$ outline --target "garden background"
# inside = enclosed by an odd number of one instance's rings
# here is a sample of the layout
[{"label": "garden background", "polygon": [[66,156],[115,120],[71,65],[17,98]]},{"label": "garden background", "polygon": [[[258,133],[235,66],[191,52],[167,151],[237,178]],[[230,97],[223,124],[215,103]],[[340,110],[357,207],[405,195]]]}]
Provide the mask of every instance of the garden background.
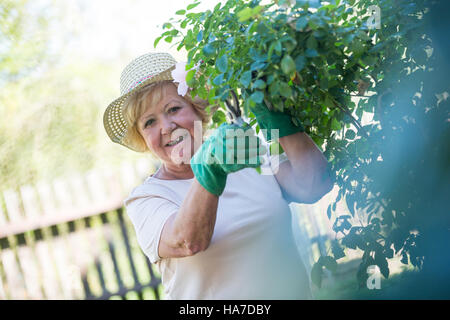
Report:
[{"label": "garden background", "polygon": [[[74,0],[67,1],[45,0],[5,0],[0,6],[0,299],[163,299],[158,273],[142,254],[134,237],[134,231],[120,204],[128,192],[159,166],[158,162],[147,155],[138,154],[111,142],[103,130],[102,117],[104,109],[119,93],[120,70],[132,59],[149,51],[168,51],[179,61],[187,61],[187,52],[162,39],[154,50],[154,41],[163,31],[162,25],[188,4],[183,1],[164,1],[164,7],[145,0],[130,0],[126,2]],[[368,298],[386,297],[399,290],[418,270],[400,254],[388,260],[390,275],[385,279],[377,268],[372,275],[381,280],[378,288],[360,287],[356,274],[363,252],[358,249],[345,248],[346,256],[338,260],[337,268],[324,269],[322,287],[312,285],[317,299]],[[321,255],[326,257],[336,236],[333,223],[327,216],[327,209],[338,193],[337,185],[332,192],[313,205],[292,205],[293,223],[300,235],[297,239],[301,253],[311,266]],[[220,1],[204,0],[196,7],[196,11],[212,10]],[[373,114],[365,111],[360,118],[362,126],[371,124]],[[340,200],[334,211],[349,212],[347,201]],[[352,226],[360,222],[357,213],[351,217]],[[447,101],[448,93],[441,93],[440,101]],[[353,96],[352,101],[357,105],[360,99]],[[443,158],[449,155],[442,150]]]}]

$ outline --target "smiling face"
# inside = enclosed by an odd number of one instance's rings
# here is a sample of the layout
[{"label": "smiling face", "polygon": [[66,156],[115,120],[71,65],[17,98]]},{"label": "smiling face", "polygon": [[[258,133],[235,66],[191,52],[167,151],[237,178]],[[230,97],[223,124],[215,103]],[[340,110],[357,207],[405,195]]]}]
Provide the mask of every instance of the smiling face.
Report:
[{"label": "smiling face", "polygon": [[[190,157],[194,154],[198,142],[194,143],[194,137],[199,138],[198,127],[202,128],[202,123],[201,118],[190,103],[178,95],[176,86],[172,84],[168,84],[161,88],[161,96],[158,102],[153,104],[147,103],[147,109],[139,118],[137,122],[137,127],[147,146],[165,165],[168,170],[180,171],[185,165],[189,166]],[[148,102],[153,100],[150,94],[147,98]]]}]

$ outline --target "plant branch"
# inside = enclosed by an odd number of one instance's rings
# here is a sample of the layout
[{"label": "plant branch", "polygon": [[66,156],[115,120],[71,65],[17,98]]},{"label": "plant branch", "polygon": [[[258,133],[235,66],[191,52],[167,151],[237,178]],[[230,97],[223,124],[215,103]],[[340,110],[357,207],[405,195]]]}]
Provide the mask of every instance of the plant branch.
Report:
[{"label": "plant branch", "polygon": [[352,122],[355,126],[357,128],[358,132],[363,133],[361,134],[365,136],[364,137],[368,138],[367,132],[365,130],[357,119],[353,117],[353,116],[349,110],[341,105],[333,98],[332,97],[333,104],[349,116]]}]

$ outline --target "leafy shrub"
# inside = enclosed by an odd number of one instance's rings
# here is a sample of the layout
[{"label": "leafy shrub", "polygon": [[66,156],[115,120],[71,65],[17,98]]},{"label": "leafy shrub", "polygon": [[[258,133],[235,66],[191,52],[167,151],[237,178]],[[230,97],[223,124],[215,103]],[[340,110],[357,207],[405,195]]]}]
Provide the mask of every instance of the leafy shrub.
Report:
[{"label": "leafy shrub", "polygon": [[[172,19],[163,26],[166,30],[154,42],[154,46],[162,39],[188,51],[187,71],[202,61],[198,77],[192,69],[188,74],[188,84],[196,89],[191,93],[221,104],[227,98],[231,89],[240,92],[246,116],[252,119],[251,107],[268,100],[276,110],[290,114],[294,123],[301,122],[316,144],[323,148],[339,188],[337,197],[327,210],[328,218],[334,220],[335,240],[330,248],[331,254],[318,260],[312,271],[315,282],[319,286],[324,266],[333,270],[337,260],[345,256],[345,247],[364,251],[357,277],[360,286],[365,286],[368,265],[378,265],[385,278],[389,276],[388,259],[401,254],[403,263],[410,263],[422,271],[428,258],[429,266],[449,265],[448,255],[431,249],[431,244],[442,245],[449,239],[449,221],[443,200],[449,191],[448,174],[448,159],[449,151],[448,76],[440,66],[447,65],[433,38],[432,16],[446,6],[438,1],[379,0],[375,8],[370,0],[323,1],[297,0],[291,5],[286,1],[274,1],[264,6],[260,1],[230,0],[209,11],[192,13],[198,2],[178,11],[179,19]],[[337,212],[336,203],[345,198],[349,212]],[[374,9],[380,9],[380,27],[374,27]],[[372,122],[363,125],[361,119],[365,113],[373,116]],[[215,117],[216,121],[225,121],[224,117]],[[359,225],[352,224],[356,217]]]}]

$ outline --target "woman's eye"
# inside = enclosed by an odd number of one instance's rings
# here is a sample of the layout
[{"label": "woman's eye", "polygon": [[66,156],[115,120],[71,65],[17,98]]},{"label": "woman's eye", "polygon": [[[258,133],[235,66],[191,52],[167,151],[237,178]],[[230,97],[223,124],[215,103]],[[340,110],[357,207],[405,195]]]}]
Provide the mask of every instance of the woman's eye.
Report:
[{"label": "woman's eye", "polygon": [[176,107],[173,107],[168,110],[169,112],[170,113],[175,112],[179,109],[181,108],[178,106],[174,106]]},{"label": "woman's eye", "polygon": [[145,128],[151,125],[152,123],[153,125],[154,119],[150,119],[146,121],[144,125],[144,129]]}]

